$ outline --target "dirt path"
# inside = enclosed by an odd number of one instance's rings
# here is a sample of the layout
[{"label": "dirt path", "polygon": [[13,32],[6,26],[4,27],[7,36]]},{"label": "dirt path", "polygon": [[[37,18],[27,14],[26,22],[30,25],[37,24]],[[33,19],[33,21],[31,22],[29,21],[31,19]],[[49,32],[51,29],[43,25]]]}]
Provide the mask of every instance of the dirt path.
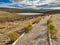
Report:
[{"label": "dirt path", "polygon": [[55,40],[55,45],[60,45],[60,14],[56,14],[54,15],[53,16],[53,22],[55,23],[57,30],[58,30],[57,35],[58,40],[56,42]]},{"label": "dirt path", "polygon": [[17,41],[15,45],[49,45],[48,42],[47,29],[47,21],[49,17],[48,16],[46,17],[39,22],[39,23],[34,25],[32,31],[26,34],[20,39]]}]

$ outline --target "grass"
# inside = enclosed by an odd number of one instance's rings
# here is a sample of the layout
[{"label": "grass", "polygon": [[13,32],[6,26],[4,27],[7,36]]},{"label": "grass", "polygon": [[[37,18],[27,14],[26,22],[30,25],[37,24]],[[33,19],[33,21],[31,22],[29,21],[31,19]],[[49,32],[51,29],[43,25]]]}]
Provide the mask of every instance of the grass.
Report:
[{"label": "grass", "polygon": [[40,23],[38,22],[43,18],[45,17],[43,15],[42,17],[38,17],[35,21],[31,22],[29,22],[28,26],[24,28],[26,33],[27,33],[32,30],[32,25],[36,23]]},{"label": "grass", "polygon": [[57,35],[56,37],[57,30],[52,20],[52,15],[48,20],[47,22],[49,31],[50,31],[51,37],[52,39],[57,40]]},{"label": "grass", "polygon": [[52,16],[47,20],[47,24],[52,23]]},{"label": "grass", "polygon": [[40,21],[42,17],[40,17],[34,21],[33,24],[38,23],[40,22],[38,21]]},{"label": "grass", "polygon": [[17,37],[21,36],[16,32],[10,32],[8,35],[9,38],[14,41],[17,39],[19,38]]},{"label": "grass", "polygon": [[[14,42],[20,35],[16,32],[15,31],[21,31],[22,28],[26,27],[25,29],[26,29],[26,32],[28,32],[31,31],[32,28],[32,22],[34,22],[35,20],[38,19],[39,16],[25,16],[23,15],[23,16],[15,14],[14,13],[4,12],[4,11],[0,11],[0,21],[3,20],[3,23],[0,22],[0,32],[2,35],[8,35],[7,37],[9,38],[7,40],[8,40],[10,39],[13,40]],[[12,22],[8,20],[13,20],[14,19],[14,21]],[[20,20],[20,17],[21,17],[22,21]],[[1,40],[1,38],[4,36],[1,36],[0,40]],[[33,17],[30,19],[30,17]],[[40,16],[40,17],[42,17]],[[24,17],[22,18],[22,17]],[[27,20],[26,19],[27,18]],[[31,22],[29,23],[29,22]],[[11,19],[10,19],[11,18]],[[19,19],[18,18],[19,18]],[[24,19],[23,19],[24,18]],[[16,20],[17,19],[17,20]],[[5,20],[6,20],[6,21]],[[5,21],[5,22],[4,21]],[[4,39],[5,40],[5,39]],[[3,43],[4,43],[4,42]]]},{"label": "grass", "polygon": [[55,28],[54,30],[50,30],[50,33],[54,35],[55,33],[56,35],[57,30]]},{"label": "grass", "polygon": [[26,33],[27,33],[32,30],[32,24],[33,26],[32,22],[30,22],[27,27],[24,28]]},{"label": "grass", "polygon": [[55,27],[53,23],[49,23],[48,26],[49,29],[53,30]]}]

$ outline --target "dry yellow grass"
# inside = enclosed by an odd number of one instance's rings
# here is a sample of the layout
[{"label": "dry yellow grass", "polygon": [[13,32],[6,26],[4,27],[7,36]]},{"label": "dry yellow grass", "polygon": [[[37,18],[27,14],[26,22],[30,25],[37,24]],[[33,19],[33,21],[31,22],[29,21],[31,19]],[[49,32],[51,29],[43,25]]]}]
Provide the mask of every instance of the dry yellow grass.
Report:
[{"label": "dry yellow grass", "polygon": [[57,35],[56,37],[57,31],[57,30],[53,22],[52,17],[52,16],[48,19],[47,24],[48,22],[48,28],[50,32],[51,36],[51,39],[56,40],[57,40]]},{"label": "dry yellow grass", "polygon": [[[13,16],[18,16],[17,14],[14,14],[14,13],[9,13],[10,12],[0,11],[0,18],[4,18],[4,17],[13,17]],[[20,15],[19,15],[20,16]]]},{"label": "dry yellow grass", "polygon": [[[10,32],[19,31],[23,28],[28,26],[29,22],[34,22],[36,19],[40,18],[40,16],[38,16],[37,17],[35,16],[35,18],[28,19],[29,17],[25,17],[23,16],[23,18],[22,18],[23,20],[22,21],[21,20],[16,20],[14,19],[14,21],[11,22],[11,21],[9,21],[8,20],[7,21],[2,23],[0,22],[0,45],[4,45],[6,43],[6,40],[9,40],[9,38],[7,36]],[[4,20],[7,16],[8,18],[12,18],[13,19],[13,18],[19,18],[21,15],[18,15],[18,14],[13,14],[14,13],[4,12],[4,11],[0,11],[0,20],[2,18],[4,22]],[[2,40],[4,40],[3,42]],[[25,19],[25,18],[27,18]],[[30,17],[31,17],[31,16]],[[34,17],[34,16],[33,16]],[[23,18],[24,18],[24,19]],[[2,39],[1,38],[2,38]],[[2,42],[2,43],[1,43]]]}]

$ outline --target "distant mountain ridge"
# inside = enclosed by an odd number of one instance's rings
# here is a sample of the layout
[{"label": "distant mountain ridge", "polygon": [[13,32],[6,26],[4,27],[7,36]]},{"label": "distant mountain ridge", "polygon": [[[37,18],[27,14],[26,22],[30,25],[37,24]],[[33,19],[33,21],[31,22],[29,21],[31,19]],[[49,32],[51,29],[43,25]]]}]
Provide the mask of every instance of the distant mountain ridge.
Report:
[{"label": "distant mountain ridge", "polygon": [[51,14],[56,13],[60,13],[60,12],[59,8],[58,10],[56,9],[41,9],[37,10],[33,9],[35,10],[31,9],[23,9],[11,8],[6,8],[2,7],[2,9],[0,6],[0,11],[4,11],[14,13],[47,13]]},{"label": "distant mountain ridge", "polygon": [[22,9],[12,8],[8,8],[0,7],[1,12],[2,11],[5,11],[15,13],[27,12],[28,14],[28,12],[35,13],[43,13],[51,10],[49,9],[41,9],[37,10],[33,9]]}]

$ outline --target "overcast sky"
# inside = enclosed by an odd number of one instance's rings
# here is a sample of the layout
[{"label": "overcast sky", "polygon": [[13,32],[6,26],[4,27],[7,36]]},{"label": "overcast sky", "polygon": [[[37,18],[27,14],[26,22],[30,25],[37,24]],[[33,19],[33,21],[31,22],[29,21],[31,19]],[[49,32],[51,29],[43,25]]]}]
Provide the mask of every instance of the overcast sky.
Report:
[{"label": "overcast sky", "polygon": [[28,8],[35,9],[45,8],[56,9],[60,9],[60,0],[0,0],[0,7],[4,7],[13,8],[17,8],[24,9],[22,8],[26,9]]}]

